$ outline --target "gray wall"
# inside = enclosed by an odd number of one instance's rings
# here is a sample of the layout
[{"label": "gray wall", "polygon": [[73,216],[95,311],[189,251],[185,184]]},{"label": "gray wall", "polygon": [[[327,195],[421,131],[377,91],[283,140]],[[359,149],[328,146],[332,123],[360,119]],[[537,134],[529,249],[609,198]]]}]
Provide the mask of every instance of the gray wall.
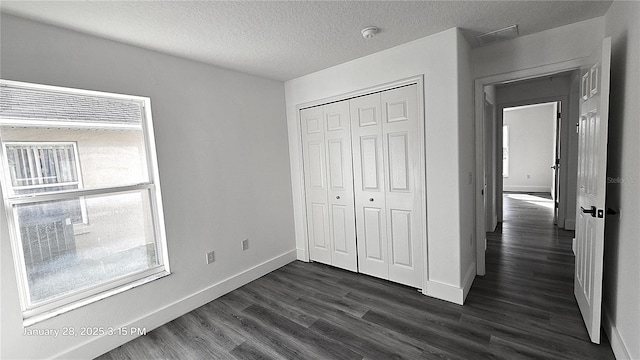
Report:
[{"label": "gray wall", "polygon": [[[5,79],[144,96],[151,98],[172,275],[40,323],[35,328],[59,329],[65,326],[84,326],[117,327],[132,324],[150,329],[232,288],[217,284],[231,278],[234,284],[250,281],[262,264],[277,258],[280,264],[295,259],[295,251],[288,146],[283,83],[230,71],[25,20],[3,14],[1,20],[1,76]],[[125,337],[86,338],[82,337],[23,337],[22,320],[5,214],[0,214],[1,262],[1,312],[2,358],[39,358],[55,356],[90,358],[129,340]],[[205,264],[205,251],[216,250],[216,262],[210,266]],[[241,252],[240,241],[248,237],[252,243],[248,252]]]}]

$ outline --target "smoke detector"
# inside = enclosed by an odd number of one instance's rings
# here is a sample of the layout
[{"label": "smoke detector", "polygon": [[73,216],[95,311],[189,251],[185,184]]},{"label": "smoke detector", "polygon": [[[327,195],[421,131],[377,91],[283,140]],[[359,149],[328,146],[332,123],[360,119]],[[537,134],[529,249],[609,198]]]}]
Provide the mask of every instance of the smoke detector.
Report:
[{"label": "smoke detector", "polygon": [[378,30],[378,28],[373,26],[369,26],[371,27],[367,27],[361,30],[361,35],[362,33],[363,38],[368,39],[372,38],[377,34]]}]

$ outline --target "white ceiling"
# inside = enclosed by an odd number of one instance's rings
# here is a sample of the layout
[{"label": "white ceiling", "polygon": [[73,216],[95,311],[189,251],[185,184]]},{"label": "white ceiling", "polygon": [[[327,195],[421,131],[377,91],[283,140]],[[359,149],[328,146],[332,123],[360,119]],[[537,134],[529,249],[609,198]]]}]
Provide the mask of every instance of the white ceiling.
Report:
[{"label": "white ceiling", "polygon": [[[521,36],[603,15],[612,1],[348,1],[80,1],[11,1],[1,0],[0,8],[3,12],[198,61],[278,80],[288,80],[454,27],[461,27],[474,47],[474,35],[518,23]],[[380,27],[380,33],[374,39],[364,40],[359,30],[370,25]]]}]

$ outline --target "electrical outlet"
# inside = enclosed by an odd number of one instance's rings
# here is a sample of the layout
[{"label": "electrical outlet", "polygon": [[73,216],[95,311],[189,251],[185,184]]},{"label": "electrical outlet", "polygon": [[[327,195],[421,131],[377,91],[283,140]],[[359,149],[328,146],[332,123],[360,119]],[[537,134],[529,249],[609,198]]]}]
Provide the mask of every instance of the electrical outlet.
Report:
[{"label": "electrical outlet", "polygon": [[214,250],[206,253],[206,263],[209,264],[213,263],[215,260]]},{"label": "electrical outlet", "polygon": [[245,251],[249,249],[249,239],[244,239],[242,242],[242,250]]}]

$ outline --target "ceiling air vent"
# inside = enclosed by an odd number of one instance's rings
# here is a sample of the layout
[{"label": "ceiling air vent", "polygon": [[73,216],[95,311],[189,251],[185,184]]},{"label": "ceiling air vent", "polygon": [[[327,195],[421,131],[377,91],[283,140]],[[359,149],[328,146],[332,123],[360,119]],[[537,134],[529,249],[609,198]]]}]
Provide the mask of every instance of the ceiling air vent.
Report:
[{"label": "ceiling air vent", "polygon": [[511,25],[511,26],[501,29],[489,32],[476,36],[476,39],[479,45],[486,45],[492,43],[517,37],[519,34],[518,29],[518,25]]}]

